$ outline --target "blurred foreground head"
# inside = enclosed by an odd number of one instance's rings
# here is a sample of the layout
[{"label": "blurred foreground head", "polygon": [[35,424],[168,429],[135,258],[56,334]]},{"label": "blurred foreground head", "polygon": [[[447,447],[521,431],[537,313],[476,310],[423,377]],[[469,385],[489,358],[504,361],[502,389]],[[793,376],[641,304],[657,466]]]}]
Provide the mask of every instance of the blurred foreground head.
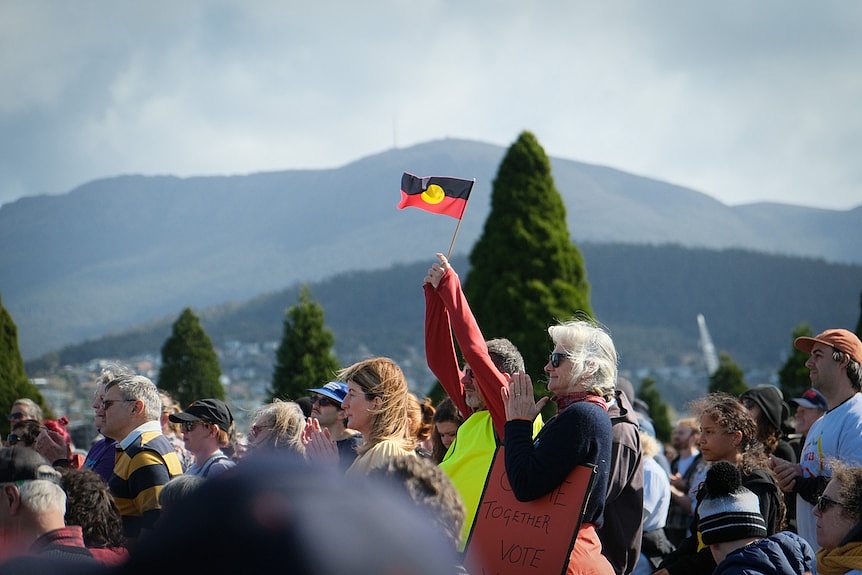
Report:
[{"label": "blurred foreground head", "polygon": [[270,453],[251,456],[235,468],[205,483],[191,496],[177,505],[170,517],[136,547],[122,573],[154,573],[169,565],[172,572],[203,572],[209,574],[264,573],[276,570],[299,574],[341,574],[345,573],[394,574],[450,574],[457,561],[451,544],[437,524],[402,497],[372,480],[357,476],[346,479],[342,473],[305,464],[301,460]]}]

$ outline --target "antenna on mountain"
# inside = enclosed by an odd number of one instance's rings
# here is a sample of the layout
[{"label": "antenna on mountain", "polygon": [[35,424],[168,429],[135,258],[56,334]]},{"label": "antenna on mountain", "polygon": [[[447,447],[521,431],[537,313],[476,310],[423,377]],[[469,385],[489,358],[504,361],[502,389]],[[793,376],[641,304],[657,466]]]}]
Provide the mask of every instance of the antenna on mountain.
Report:
[{"label": "antenna on mountain", "polygon": [[712,376],[719,367],[719,360],[703,314],[697,314],[697,321],[700,335],[699,340],[699,345],[703,354],[707,369],[708,375]]}]

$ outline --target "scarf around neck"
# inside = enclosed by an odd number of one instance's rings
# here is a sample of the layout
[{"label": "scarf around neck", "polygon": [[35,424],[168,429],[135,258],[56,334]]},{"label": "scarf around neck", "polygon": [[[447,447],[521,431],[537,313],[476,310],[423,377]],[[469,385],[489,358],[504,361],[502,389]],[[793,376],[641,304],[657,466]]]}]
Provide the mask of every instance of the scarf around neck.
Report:
[{"label": "scarf around neck", "polygon": [[816,554],[817,575],[844,575],[848,571],[854,569],[862,569],[862,542],[857,541],[853,541],[831,550],[827,550],[822,548]]},{"label": "scarf around neck", "polygon": [[561,412],[568,407],[576,403],[584,401],[600,406],[604,411],[608,412],[608,407],[607,403],[603,398],[587,392],[578,392],[561,396],[555,396],[553,399],[557,406],[558,413]]}]

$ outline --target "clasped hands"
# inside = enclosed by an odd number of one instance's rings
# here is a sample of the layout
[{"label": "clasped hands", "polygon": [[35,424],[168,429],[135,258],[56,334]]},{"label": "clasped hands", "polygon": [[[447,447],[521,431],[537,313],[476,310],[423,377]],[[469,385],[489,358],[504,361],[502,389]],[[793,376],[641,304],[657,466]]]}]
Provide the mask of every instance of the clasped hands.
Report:
[{"label": "clasped hands", "polygon": [[535,401],[533,386],[530,375],[517,372],[508,376],[507,384],[501,388],[501,395],[505,408],[507,421],[520,419],[530,421],[534,420],[548,401],[548,397],[540,398],[538,402]]}]

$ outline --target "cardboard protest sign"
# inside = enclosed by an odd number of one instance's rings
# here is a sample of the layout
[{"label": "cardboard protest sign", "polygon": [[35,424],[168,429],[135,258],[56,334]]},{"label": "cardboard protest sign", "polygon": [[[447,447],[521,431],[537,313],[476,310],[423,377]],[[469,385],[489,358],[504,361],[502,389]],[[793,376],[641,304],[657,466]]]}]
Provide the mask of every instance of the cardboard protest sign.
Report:
[{"label": "cardboard protest sign", "polygon": [[471,575],[545,575],[565,572],[583,516],[588,497],[595,480],[596,466],[577,466],[559,486],[543,497],[529,502],[519,502],[513,494],[506,475],[504,448],[500,446],[496,451],[466,548],[464,565]]}]

